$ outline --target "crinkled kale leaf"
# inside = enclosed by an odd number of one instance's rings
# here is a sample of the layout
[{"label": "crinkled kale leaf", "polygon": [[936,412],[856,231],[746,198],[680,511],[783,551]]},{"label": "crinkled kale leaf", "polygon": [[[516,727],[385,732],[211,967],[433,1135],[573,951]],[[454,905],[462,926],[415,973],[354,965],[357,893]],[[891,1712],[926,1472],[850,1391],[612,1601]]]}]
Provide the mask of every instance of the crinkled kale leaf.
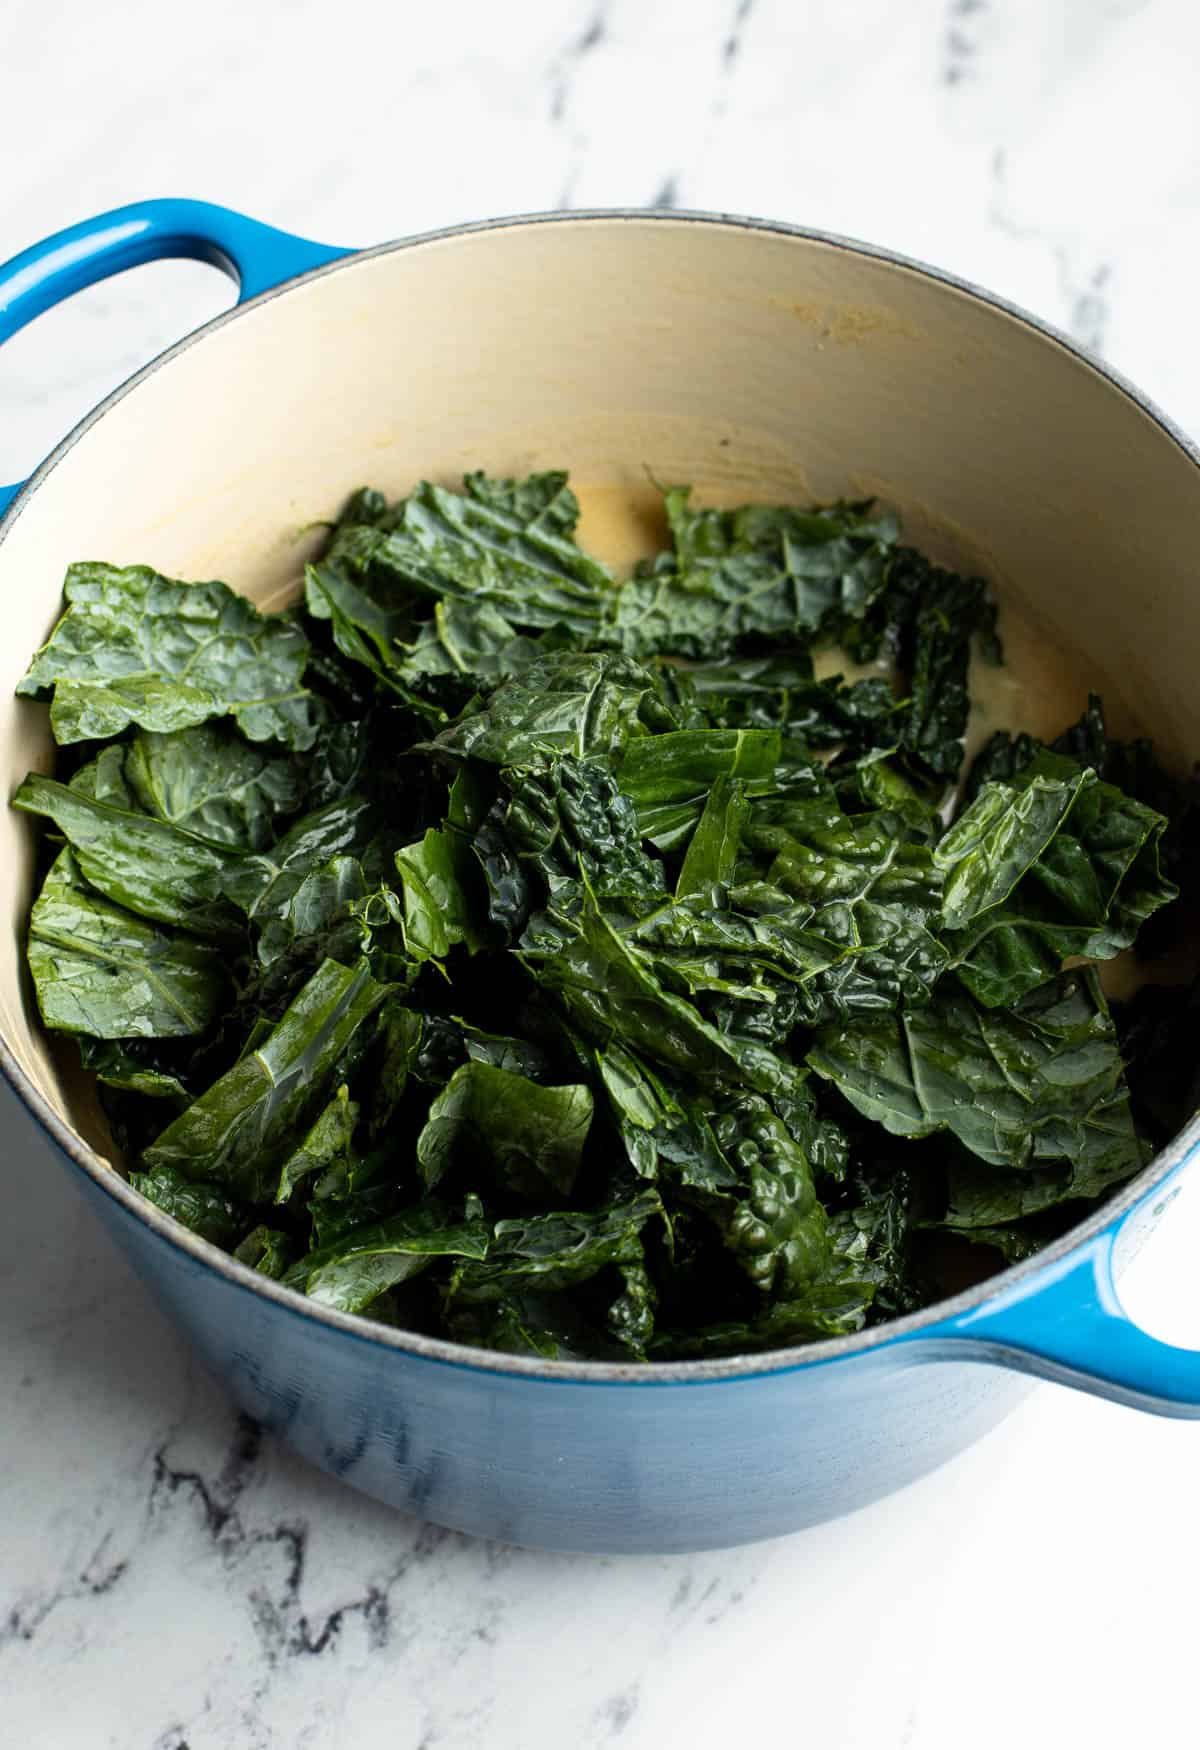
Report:
[{"label": "crinkled kale leaf", "polygon": [[59,744],[108,739],[132,724],[166,734],[231,714],[250,742],[278,741],[297,749],[311,748],[324,714],[317,698],[302,685],[309,644],[301,627],[284,615],[261,615],[247,599],[218,582],[203,584],[177,582],[144,567],[84,563],[71,566],[63,589],[68,607],[19,685],[19,694],[51,697],[51,724]]}]

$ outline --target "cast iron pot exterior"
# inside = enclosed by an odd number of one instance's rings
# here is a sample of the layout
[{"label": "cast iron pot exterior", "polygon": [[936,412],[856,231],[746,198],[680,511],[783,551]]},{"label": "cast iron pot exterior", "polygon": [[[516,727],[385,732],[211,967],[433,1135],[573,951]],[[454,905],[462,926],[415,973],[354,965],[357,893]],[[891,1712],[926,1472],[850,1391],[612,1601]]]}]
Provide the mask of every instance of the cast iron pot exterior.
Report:
[{"label": "cast iron pot exterior", "polygon": [[[971,548],[1002,577],[1067,576],[1064,616],[1086,601],[1088,636],[1155,705],[1150,725],[1170,747],[1200,747],[1186,651],[1162,649],[1161,628],[1198,620],[1174,531],[1200,527],[1200,464],[1185,440],[1127,386],[1027,316],[918,264],[827,236],[752,221],[690,215],[590,214],[501,221],[355,254],[300,240],[213,206],[149,201],[73,227],[0,267],[0,341],[68,293],[136,263],[175,254],[213,261],[239,278],[241,303],[133,379],[74,433],[26,486],[0,493],[0,585],[9,608],[6,695],[54,617],[66,558],[142,559],[186,577],[222,573],[261,602],[280,599],[300,560],[278,531],[325,513],[366,478],[398,491],[419,474],[478,464],[501,470],[564,459],[585,479],[628,482],[631,447],[688,474],[785,491],[878,490],[949,548]],[[1200,1142],[1196,1119],[1107,1209],[1035,1259],[951,1300],[874,1332],[764,1356],[646,1368],[512,1358],[401,1333],[319,1307],[240,1265],[144,1203],[114,1170],[86,1091],[67,1086],[41,1035],[19,962],[33,857],[27,825],[11,821],[2,896],[14,924],[0,969],[0,1064],[107,1228],[240,1406],[316,1464],[391,1505],[467,1532],[545,1548],[619,1552],[686,1551],[773,1536],[849,1511],[925,1473],[997,1423],[1039,1374],[1159,1413],[1200,1416],[1200,1354],[1157,1342],[1125,1316],[1113,1279],[1165,1210]],[[286,484],[262,501],[271,388],[296,396],[335,425],[325,456],[298,445],[277,460]],[[0,724],[10,783],[51,758],[42,711],[13,703]],[[478,299],[482,266],[516,302],[495,316],[519,357],[507,378]],[[564,304],[602,350],[611,331],[611,357],[581,368],[552,314]],[[726,344],[734,364],[718,410],[704,404],[696,361]],[[991,484],[1025,490],[1022,528],[986,529]],[[812,404],[810,454],[790,455],[786,411],[801,386]],[[1118,480],[1146,517],[1095,530]],[[938,435],[960,415],[992,456],[971,481],[968,434]],[[421,373],[462,404],[422,413]],[[462,326],[431,319],[457,282]],[[1002,380],[1017,401],[1007,426],[989,393]],[[382,407],[363,437],[373,360]],[[1090,526],[1091,562],[1061,567]],[[178,385],[179,442],[162,456]],[[238,550],[212,548],[212,526],[228,527]],[[488,425],[471,422],[496,375]],[[795,353],[805,382],[778,386]],[[531,386],[525,381],[544,344],[550,363]],[[309,300],[300,327],[287,321],[295,299]],[[1121,595],[1133,563],[1137,600]],[[784,414],[758,422],[773,396]]]}]

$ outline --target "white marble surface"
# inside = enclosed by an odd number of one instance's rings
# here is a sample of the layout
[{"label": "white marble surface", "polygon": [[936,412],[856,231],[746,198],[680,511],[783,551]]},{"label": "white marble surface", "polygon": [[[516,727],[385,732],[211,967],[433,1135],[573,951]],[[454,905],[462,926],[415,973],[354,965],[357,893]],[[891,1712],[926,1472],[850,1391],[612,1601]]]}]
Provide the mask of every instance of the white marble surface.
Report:
[{"label": "white marble surface", "polygon": [[[393,1750],[720,1747],[740,1739],[834,1750],[997,1750],[1004,1744],[1195,1745],[1194,1574],[1200,1561],[1199,1432],[1045,1387],[999,1433],[938,1475],[848,1521],[740,1552],[640,1561],[549,1557],[480,1545],[394,1516],[314,1474],[237,1420],[159,1316],[4,1094],[0,1120],[0,1743],[56,1750]],[[1200,21],[1193,0],[541,0],[370,4],[9,0],[0,11],[0,256],[86,213],[154,193],[198,194],[328,240],[363,243],[475,216],[564,205],[661,203],[769,214],[890,244],[997,288],[1095,346],[1200,435],[1200,354],[1192,328],[1200,242]],[[107,387],[231,296],[209,269],[170,264],[100,287],[39,322],[0,353],[0,479],[19,477]],[[1195,1196],[1143,1254],[1130,1299],[1157,1331],[1200,1343]]]}]

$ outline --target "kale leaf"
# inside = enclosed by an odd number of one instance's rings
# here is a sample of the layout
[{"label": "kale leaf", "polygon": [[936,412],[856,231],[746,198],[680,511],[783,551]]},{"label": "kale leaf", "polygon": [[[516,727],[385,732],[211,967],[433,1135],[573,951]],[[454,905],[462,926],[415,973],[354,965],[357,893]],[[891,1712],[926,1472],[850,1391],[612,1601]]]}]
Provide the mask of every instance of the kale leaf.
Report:
[{"label": "kale leaf", "polygon": [[[1116,1030],[1093,971],[1077,970],[1047,982],[1008,1010],[986,1010],[950,981],[940,986],[929,1005],[866,1026],[854,1025],[822,1032],[807,1058],[812,1069],[835,1085],[856,1110],[894,1135],[922,1139],[947,1130],[967,1152],[992,1167],[1030,1173],[1037,1208],[1066,1197],[1097,1197],[1138,1170],[1147,1156],[1134,1126]],[[1004,1219],[990,1210],[988,1221]]]},{"label": "kale leaf", "polygon": [[145,814],[93,799],[80,790],[32,772],[24,779],[13,798],[13,807],[49,818],[71,846],[77,870],[95,890],[135,914],[205,938],[228,941],[239,935],[236,919],[220,901],[221,883],[238,866],[238,855],[224,847]]},{"label": "kale leaf", "polygon": [[1043,753],[1009,782],[989,781],[934,849],[933,858],[945,877],[942,914],[946,940],[961,982],[988,1007],[1008,1006],[1052,977],[1067,957],[1107,959],[1133,944],[1143,922],[1179,893],[1160,873],[1158,846],[1166,820],[1064,756]]},{"label": "kale leaf", "polygon": [[313,1299],[344,1312],[362,1312],[387,1291],[407,1282],[440,1258],[465,1258],[482,1260],[488,1253],[488,1229],[479,1215],[455,1222],[449,1211],[435,1202],[428,1201],[378,1222],[355,1228],[328,1244],[312,1250],[288,1269],[282,1278],[285,1284],[300,1288]]},{"label": "kale leaf", "polygon": [[617,599],[616,628],[621,648],[639,658],[663,654],[701,661],[722,657],[750,638],[810,638],[859,618],[883,590],[896,529],[890,518],[872,518],[869,506],[847,504],[816,511],[753,505],[732,511],[691,509],[687,487],[668,489],[664,501],[674,546],[667,562],[653,567],[621,589]]},{"label": "kale leaf", "polygon": [[278,740],[298,749],[312,747],[323,714],[317,699],[301,685],[309,649],[303,629],[290,617],[261,615],[248,600],[221,583],[178,583],[142,566],[120,568],[90,562],[70,567],[63,590],[69,605],[17,689],[19,693],[40,698],[52,693],[51,726],[59,744],[113,737],[133,723],[155,732],[172,732],[232,713],[242,733],[252,742]]},{"label": "kale leaf", "polygon": [[145,813],[213,841],[240,850],[259,851],[275,840],[280,823],[300,806],[307,792],[303,770],[296,758],[273,756],[246,742],[224,723],[205,724],[167,734],[143,730],[137,733],[125,754],[124,775],[135,798]]},{"label": "kale leaf", "polygon": [[130,1183],[155,1206],[201,1237],[230,1250],[246,1226],[247,1214],[245,1209],[219,1185],[197,1182],[167,1164],[162,1164],[147,1172],[130,1174]]},{"label": "kale leaf", "polygon": [[456,1070],[430,1106],[428,1119],[417,1141],[417,1158],[424,1184],[432,1191],[456,1166],[474,1174],[486,1168],[506,1188],[533,1199],[552,1193],[568,1198],[573,1191],[592,1118],[593,1096],[585,1084],[545,1087],[514,1070],[473,1057]]},{"label": "kale leaf", "polygon": [[295,1149],[322,1093],[351,1062],[355,1039],[387,993],[371,976],[366,962],[348,969],[328,959],[317,969],[280,1020],[253,1048],[169,1124],[142,1156],[147,1167],[171,1167],[188,1178],[221,1184],[252,1202],[264,1202],[274,1193],[282,1166]]},{"label": "kale leaf", "polygon": [[181,931],[151,922],[106,899],[81,877],[73,851],[63,848],[48,874],[30,916],[28,959],[43,1020],[51,1028],[104,1040],[202,1034],[216,1021],[228,984],[220,948]]}]

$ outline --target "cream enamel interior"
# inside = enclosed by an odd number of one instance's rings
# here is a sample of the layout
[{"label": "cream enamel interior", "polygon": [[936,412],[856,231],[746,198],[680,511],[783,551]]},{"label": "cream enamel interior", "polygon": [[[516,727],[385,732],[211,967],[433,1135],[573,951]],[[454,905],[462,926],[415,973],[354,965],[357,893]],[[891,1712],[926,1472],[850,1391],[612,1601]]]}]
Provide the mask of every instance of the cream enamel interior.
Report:
[{"label": "cream enamel interior", "polygon": [[[11,696],[30,654],[55,620],[65,566],[79,557],[147,563],[184,578],[221,576],[262,603],[282,601],[318,537],[307,528],[364,481],[398,494],[423,475],[453,482],[469,466],[507,473],[560,464],[591,489],[645,490],[647,468],[658,480],[696,480],[717,500],[878,494],[903,514],[907,536],[938,555],[983,569],[1016,608],[1048,693],[1065,650],[1180,758],[1200,748],[1192,656],[1200,611],[1193,580],[1194,533],[1200,526],[1200,471],[1175,439],[1102,374],[1023,320],[918,271],[832,242],[719,221],[619,216],[524,222],[450,235],[361,256],[226,319],[133,384],[60,455],[0,540],[0,587],[9,612],[0,663],[0,735],[9,794],[29,768],[52,764],[44,709]],[[6,811],[0,877],[9,928],[0,947],[0,1028],[17,1061],[58,1112],[101,1149],[104,1133],[85,1091],[65,1084],[40,1032],[20,961],[35,838],[28,821]]]}]

